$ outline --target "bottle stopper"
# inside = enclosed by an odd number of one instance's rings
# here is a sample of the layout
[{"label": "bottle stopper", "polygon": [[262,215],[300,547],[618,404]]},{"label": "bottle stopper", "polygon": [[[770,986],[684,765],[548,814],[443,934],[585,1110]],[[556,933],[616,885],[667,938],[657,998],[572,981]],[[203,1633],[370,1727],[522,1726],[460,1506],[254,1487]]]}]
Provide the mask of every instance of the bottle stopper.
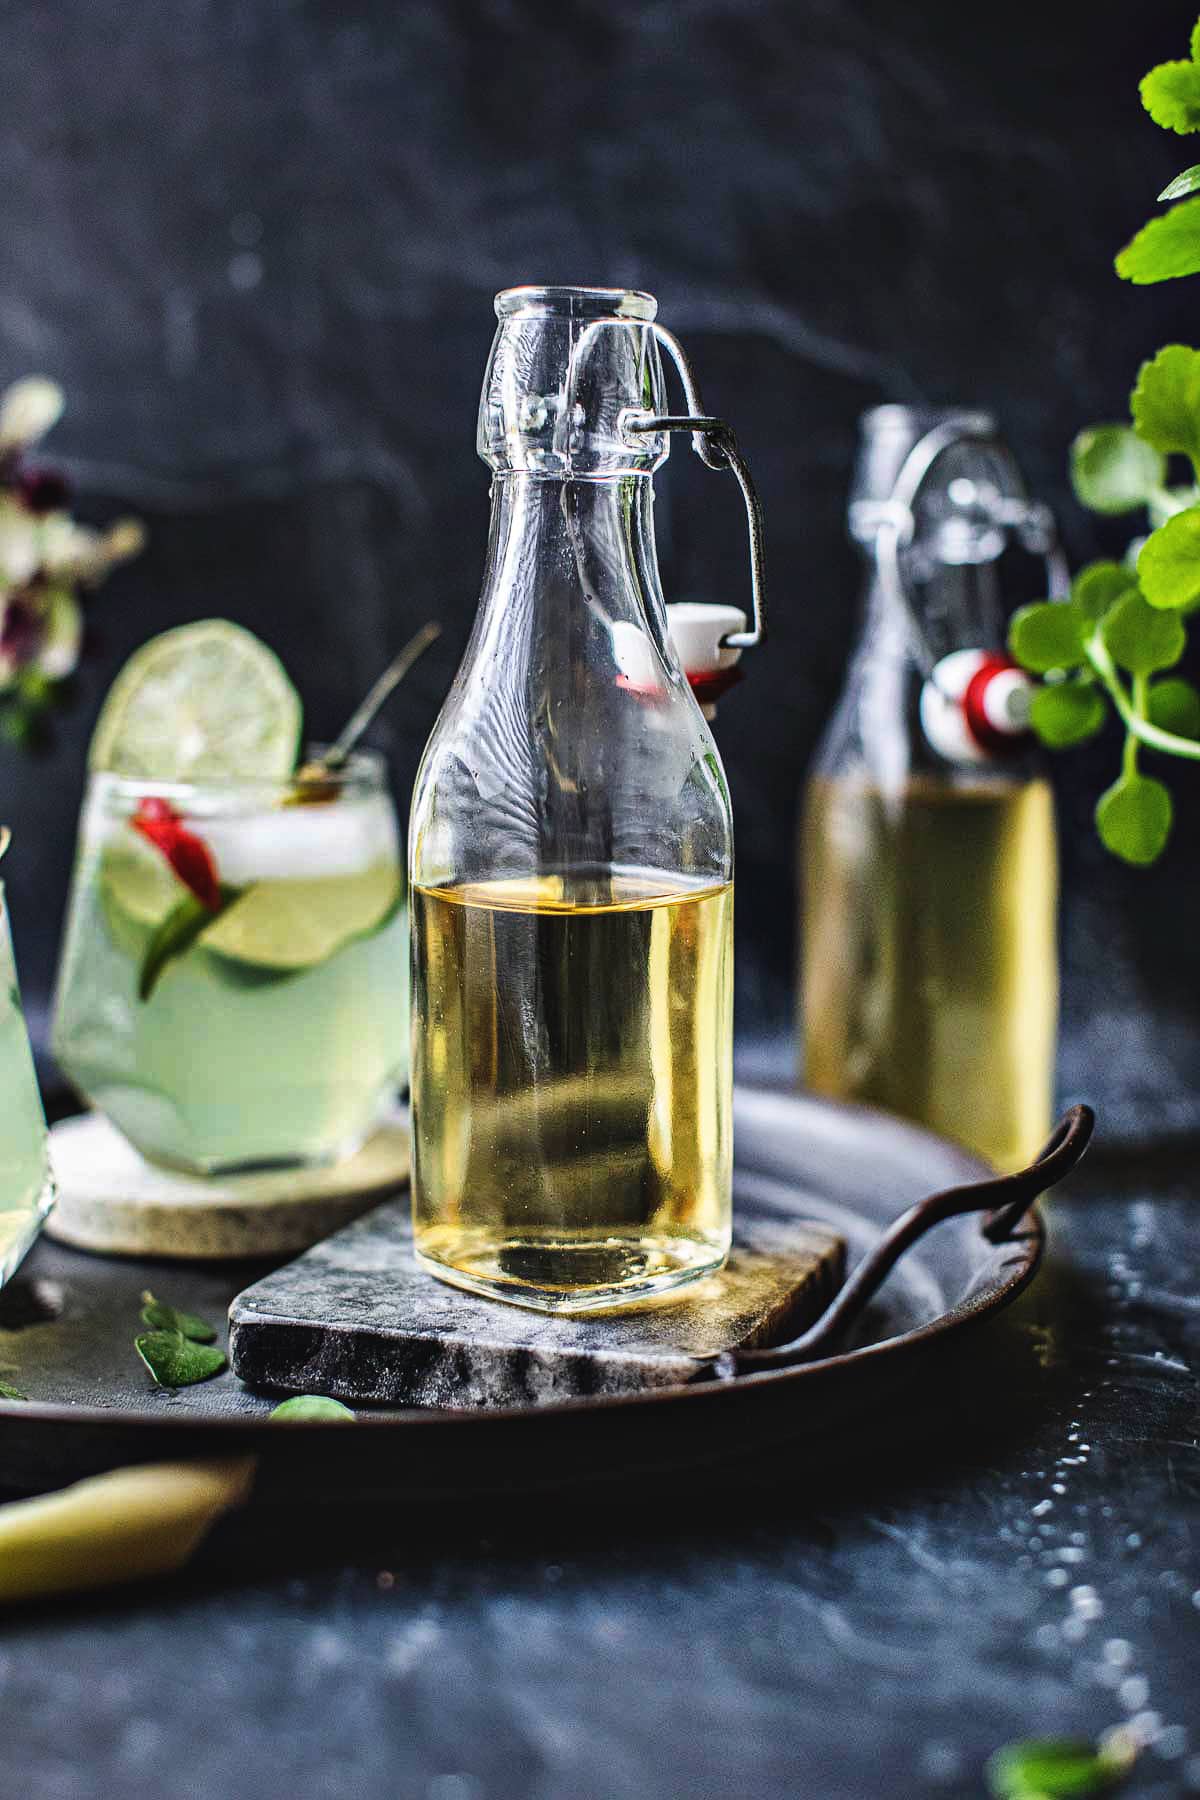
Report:
[{"label": "bottle stopper", "polygon": [[920,693],[919,712],[924,734],[934,750],[949,761],[976,765],[985,764],[1021,749],[1029,737],[1029,717],[1033,685],[1028,675],[1007,656],[978,649],[954,651],[937,662]]},{"label": "bottle stopper", "polygon": [[[716,701],[743,677],[738,665],[742,649],[725,641],[729,636],[747,631],[747,613],[731,605],[697,602],[679,602],[666,605],[669,637],[676,657],[707,721],[715,717]],[[649,697],[662,692],[659,659],[646,632],[627,621],[619,621],[611,627],[620,687]]]}]

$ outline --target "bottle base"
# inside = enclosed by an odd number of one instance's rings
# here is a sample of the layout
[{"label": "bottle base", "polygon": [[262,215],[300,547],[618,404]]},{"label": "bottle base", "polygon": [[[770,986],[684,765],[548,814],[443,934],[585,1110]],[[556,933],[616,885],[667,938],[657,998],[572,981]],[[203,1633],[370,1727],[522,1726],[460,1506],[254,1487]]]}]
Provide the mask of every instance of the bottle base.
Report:
[{"label": "bottle base", "polygon": [[633,1235],[574,1241],[557,1238],[514,1237],[496,1241],[457,1233],[453,1244],[443,1248],[426,1241],[414,1250],[418,1265],[436,1278],[480,1295],[546,1313],[570,1315],[669,1301],[682,1289],[718,1271],[727,1259],[727,1246],[696,1239]]}]

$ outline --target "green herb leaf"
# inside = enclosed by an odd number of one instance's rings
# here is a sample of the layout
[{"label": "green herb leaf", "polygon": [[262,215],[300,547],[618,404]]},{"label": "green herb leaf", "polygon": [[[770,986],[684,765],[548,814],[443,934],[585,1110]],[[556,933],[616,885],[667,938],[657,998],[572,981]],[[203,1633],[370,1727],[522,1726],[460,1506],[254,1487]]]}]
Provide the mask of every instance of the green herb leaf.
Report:
[{"label": "green herb leaf", "polygon": [[139,997],[142,1002],[148,1001],[163,974],[172,961],[186,953],[205,928],[221,915],[241,895],[242,889],[221,885],[221,906],[215,910],[207,908],[192,894],[185,895],[160,922],[147,946],[139,978]]},{"label": "green herb leaf", "polygon": [[354,1421],[356,1416],[349,1408],[329,1397],[314,1395],[300,1395],[288,1399],[274,1408],[268,1417],[273,1421],[287,1422]]},{"label": "green herb leaf", "polygon": [[1167,842],[1172,824],[1173,806],[1169,790],[1158,780],[1135,773],[1123,776],[1102,795],[1096,806],[1096,825],[1102,841],[1113,854],[1134,865],[1145,866],[1155,861]]},{"label": "green herb leaf", "polygon": [[1128,593],[1137,590],[1137,573],[1125,564],[1108,561],[1096,561],[1082,568],[1072,583],[1071,598],[1086,625],[1098,623],[1115,604]]},{"label": "green herb leaf", "polygon": [[1139,90],[1144,107],[1157,125],[1183,135],[1200,129],[1200,68],[1195,61],[1168,61],[1155,67],[1140,81]]},{"label": "green herb leaf", "polygon": [[6,1382],[0,1380],[0,1399],[15,1401],[24,1401],[28,1398],[23,1392]]},{"label": "green herb leaf", "polygon": [[1164,483],[1166,471],[1164,459],[1149,443],[1144,441],[1128,426],[1114,424],[1090,428],[1078,434],[1071,448],[1070,472],[1075,494],[1082,504],[1094,511],[1106,515],[1122,514],[1146,504],[1151,494]]},{"label": "green herb leaf", "polygon": [[1030,704],[1030,724],[1041,741],[1053,749],[1068,748],[1095,736],[1105,722],[1108,710],[1102,694],[1090,683],[1070,681],[1036,689]]},{"label": "green herb leaf", "polygon": [[202,1382],[221,1372],[226,1367],[226,1358],[220,1350],[190,1340],[177,1331],[153,1330],[135,1337],[135,1348],[156,1383],[161,1387],[174,1389]]},{"label": "green herb leaf", "polygon": [[151,1328],[177,1332],[189,1340],[203,1344],[215,1343],[218,1334],[215,1328],[198,1316],[175,1309],[167,1303],[157,1299],[151,1292],[145,1291],[141,1296],[143,1304],[141,1315],[142,1322]]},{"label": "green herb leaf", "polygon": [[1172,201],[1186,197],[1200,189],[1200,163],[1190,167],[1173,179],[1158,197],[1160,202]]},{"label": "green herb leaf", "polygon": [[1132,675],[1148,675],[1173,666],[1184,653],[1187,641],[1184,627],[1177,612],[1151,608],[1139,592],[1135,590],[1125,595],[1105,616],[1099,628],[1102,639],[1114,661]]},{"label": "green herb leaf", "polygon": [[1142,363],[1130,402],[1136,435],[1147,445],[1164,454],[1180,452],[1194,459],[1200,458],[1200,352],[1182,344],[1172,344],[1161,349],[1154,358]]},{"label": "green herb leaf", "polygon": [[1137,574],[1142,593],[1151,606],[1168,609],[1188,609],[1200,602],[1200,508],[1192,508],[1169,519],[1148,537],[1138,557]]},{"label": "green herb leaf", "polygon": [[1150,721],[1161,729],[1189,739],[1200,739],[1200,692],[1188,681],[1181,678],[1171,678],[1154,684],[1148,689],[1147,714]]},{"label": "green herb leaf", "polygon": [[1047,1739],[1014,1743],[993,1754],[985,1769],[989,1788],[994,1800],[1067,1800],[1109,1793],[1129,1767],[1127,1759],[1116,1757],[1086,1741]]},{"label": "green herb leaf", "polygon": [[1200,197],[1193,197],[1174,207],[1170,212],[1150,220],[1117,256],[1115,265],[1118,275],[1136,285],[1147,285],[1200,272]]},{"label": "green herb leaf", "polygon": [[1077,668],[1084,660],[1085,619],[1076,601],[1062,602],[1040,602],[1020,608],[1013,616],[1009,630],[1009,647],[1013,655],[1026,669],[1036,673]]}]

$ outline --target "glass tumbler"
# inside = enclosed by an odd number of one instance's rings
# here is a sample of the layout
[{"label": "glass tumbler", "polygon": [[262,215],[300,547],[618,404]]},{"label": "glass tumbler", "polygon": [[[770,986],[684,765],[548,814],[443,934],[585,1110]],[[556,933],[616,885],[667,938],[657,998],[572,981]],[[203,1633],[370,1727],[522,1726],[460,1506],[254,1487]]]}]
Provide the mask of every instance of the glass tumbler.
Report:
[{"label": "glass tumbler", "polygon": [[48,1160],[46,1127],[18,988],[4,888],[0,882],[0,1286],[11,1277],[32,1244],[54,1198]]},{"label": "glass tumbler", "polygon": [[407,897],[399,828],[379,758],[361,753],[323,780],[161,783],[97,773],[86,794],[57,993],[53,1045],[60,1066],[73,1085],[151,1161],[202,1174],[332,1162],[354,1152],[372,1131],[388,1094],[408,1077]]}]

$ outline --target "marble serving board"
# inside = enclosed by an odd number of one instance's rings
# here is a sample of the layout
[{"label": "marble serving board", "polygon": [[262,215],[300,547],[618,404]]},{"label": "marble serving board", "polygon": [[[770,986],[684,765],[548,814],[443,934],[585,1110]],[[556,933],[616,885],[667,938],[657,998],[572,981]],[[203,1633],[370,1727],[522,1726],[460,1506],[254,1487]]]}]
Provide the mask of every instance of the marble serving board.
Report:
[{"label": "marble serving board", "polygon": [[538,1405],[574,1397],[623,1394],[684,1383],[696,1373],[696,1357],[793,1337],[821,1313],[844,1276],[845,1243],[827,1224],[752,1219],[741,1226],[725,1270],[685,1290],[670,1304],[564,1318],[490,1300],[439,1282],[415,1264],[407,1203],[396,1199],[381,1206],[238,1295],[230,1309],[230,1356],[235,1375],[254,1388],[288,1392],[317,1392],[352,1401],[449,1408]]}]

